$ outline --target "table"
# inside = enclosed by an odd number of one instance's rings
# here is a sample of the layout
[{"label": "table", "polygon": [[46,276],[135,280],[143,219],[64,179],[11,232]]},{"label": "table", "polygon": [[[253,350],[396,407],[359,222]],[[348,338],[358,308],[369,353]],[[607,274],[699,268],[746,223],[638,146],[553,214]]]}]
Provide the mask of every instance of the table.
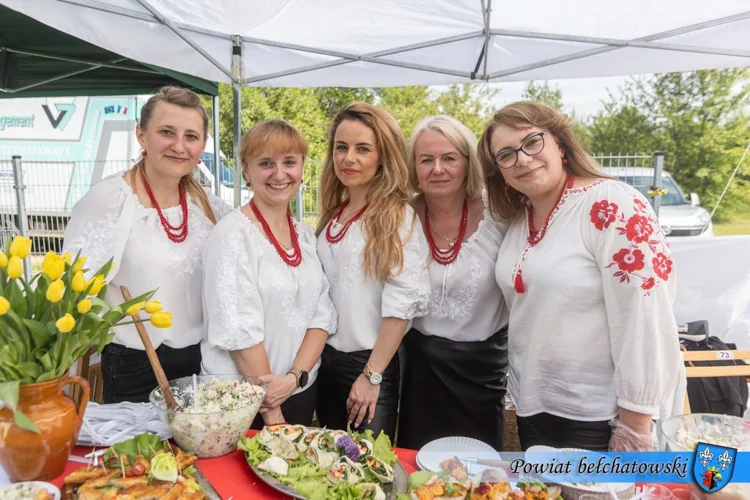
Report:
[{"label": "table", "polygon": [[[223,499],[228,500],[231,496],[235,500],[274,500],[292,498],[278,492],[267,485],[251,470],[246,461],[244,452],[238,450],[225,456],[209,459],[198,459],[195,464]],[[417,450],[411,450],[395,448],[394,451],[409,475],[418,469],[416,462]],[[60,488],[65,476],[86,464],[68,461],[64,473],[51,482]],[[91,451],[91,447],[76,447],[73,454],[79,456],[83,456]],[[247,434],[248,438],[254,436],[258,431],[250,430]]]}]

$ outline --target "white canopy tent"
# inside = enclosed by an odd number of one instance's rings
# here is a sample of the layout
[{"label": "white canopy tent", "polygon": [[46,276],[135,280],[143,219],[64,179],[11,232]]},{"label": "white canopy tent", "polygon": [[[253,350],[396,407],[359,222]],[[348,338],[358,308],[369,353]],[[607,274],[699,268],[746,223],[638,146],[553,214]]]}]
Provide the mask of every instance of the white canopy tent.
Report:
[{"label": "white canopy tent", "polygon": [[372,87],[591,77],[745,66],[750,66],[750,0],[631,0],[627,2],[593,0],[516,2],[485,0],[262,0],[0,0],[1,4],[69,34],[132,59],[234,86],[235,144],[239,143],[240,86],[312,87],[317,86]]}]

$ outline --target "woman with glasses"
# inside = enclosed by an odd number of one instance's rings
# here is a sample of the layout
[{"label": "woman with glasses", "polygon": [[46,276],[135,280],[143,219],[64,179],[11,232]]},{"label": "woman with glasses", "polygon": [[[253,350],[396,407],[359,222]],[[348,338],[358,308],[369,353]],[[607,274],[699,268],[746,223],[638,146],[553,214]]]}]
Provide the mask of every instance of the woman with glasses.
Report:
[{"label": "woman with glasses", "polygon": [[333,118],[328,135],[328,148],[321,181],[322,211],[318,226],[318,252],[325,272],[331,284],[331,295],[339,316],[338,330],[330,338],[323,352],[319,375],[320,387],[317,412],[321,426],[336,429],[346,429],[348,424],[361,429],[371,428],[377,436],[382,429],[391,437],[395,438],[400,382],[400,370],[397,352],[410,320],[425,314],[430,291],[427,270],[427,245],[414,211],[409,204],[411,197],[403,136],[395,120],[384,110],[365,103],[356,102],[343,107]]},{"label": "woman with glasses", "polygon": [[507,362],[507,309],[494,276],[494,269],[504,230],[490,215],[482,198],[484,183],[482,169],[476,154],[476,137],[465,125],[448,116],[434,116],[423,119],[416,127],[411,137],[407,152],[412,189],[420,194],[411,202],[421,221],[431,252],[429,272],[432,291],[427,315],[416,319],[404,342],[406,350],[406,368],[402,394],[398,434],[399,446],[418,449],[434,439],[449,436],[466,436],[478,439],[499,450],[503,447],[504,420]]},{"label": "woman with glasses", "polygon": [[675,293],[674,261],[649,201],[628,184],[605,177],[574,135],[567,117],[542,104],[519,101],[498,111],[480,139],[479,156],[486,174],[491,214],[511,219],[496,265],[496,277],[509,309],[509,388],[517,407],[519,437],[524,450],[533,445],[601,450],[652,450],[656,445],[652,421],[681,409],[685,380],[672,305]]}]

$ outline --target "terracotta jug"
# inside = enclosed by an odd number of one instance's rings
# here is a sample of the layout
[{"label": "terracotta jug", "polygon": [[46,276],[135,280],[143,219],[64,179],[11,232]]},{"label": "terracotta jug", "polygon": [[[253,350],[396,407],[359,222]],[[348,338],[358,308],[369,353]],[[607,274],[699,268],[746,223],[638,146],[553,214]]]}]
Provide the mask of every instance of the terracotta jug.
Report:
[{"label": "terracotta jug", "polygon": [[[20,384],[18,409],[31,419],[40,430],[40,434],[22,430],[14,424],[13,412],[7,407],[0,407],[0,465],[14,482],[19,481],[40,480],[49,481],[62,474],[70,454],[76,443],[85,409],[89,400],[90,387],[87,381],[80,377],[68,377],[68,373],[57,379],[40,383]],[[81,402],[77,408],[73,400],[62,391],[67,384],[77,384],[81,386],[82,392]]]}]

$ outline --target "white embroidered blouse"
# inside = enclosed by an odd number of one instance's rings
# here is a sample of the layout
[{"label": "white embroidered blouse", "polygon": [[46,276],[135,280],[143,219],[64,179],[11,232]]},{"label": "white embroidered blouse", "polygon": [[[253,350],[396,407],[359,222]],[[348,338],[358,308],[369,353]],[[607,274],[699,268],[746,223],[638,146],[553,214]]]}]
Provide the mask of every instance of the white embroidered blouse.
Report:
[{"label": "white embroidered blouse", "polygon": [[496,281],[494,271],[498,254],[506,226],[493,220],[485,203],[483,218],[475,231],[463,244],[455,261],[445,266],[438,263],[433,259],[429,258],[429,272],[431,287],[428,314],[422,317],[415,318],[413,326],[423,334],[431,336],[437,336],[451,340],[473,342],[486,340],[508,324],[508,313],[502,293]]},{"label": "white embroidered blouse", "polygon": [[[518,217],[509,227],[497,261],[496,276],[510,310],[509,331],[509,389],[516,403],[518,416],[529,416],[544,412],[575,420],[598,421],[616,417],[619,407],[657,417],[671,413],[676,397],[685,375],[672,306],[676,289],[672,255],[655,215],[647,200],[633,188],[617,180],[599,180],[588,186],[566,190],[542,240],[532,248],[527,242],[528,230],[527,217]],[[519,294],[513,287],[520,269],[525,292]]]},{"label": "white embroidered blouse", "polygon": [[[199,206],[188,196],[188,236],[182,243],[176,243],[168,239],[155,208],[145,208],[120,172],[104,179],[92,187],[74,207],[64,237],[64,250],[75,256],[79,249],[86,258],[87,279],[110,259],[114,259],[115,267],[107,279],[106,301],[112,306],[125,302],[119,287],[125,285],[133,297],[158,288],[153,300],[160,300],[165,310],[173,313],[173,327],[164,329],[156,328],[148,322],[143,323],[155,348],[163,344],[173,348],[181,348],[199,343],[203,335],[203,311],[201,306],[202,284],[202,271],[201,256],[205,242],[214,225],[205,215]],[[113,328],[115,335],[114,342],[133,349],[145,350],[133,324]],[[217,221],[232,209],[212,193],[207,193]],[[171,225],[176,227],[182,223],[182,212],[179,205],[161,210]]]},{"label": "white embroidered blouse", "polygon": [[[404,219],[399,230],[404,247],[404,264],[400,272],[384,283],[366,277],[366,271],[364,267],[363,252],[366,241],[360,220],[353,223],[342,240],[333,244],[328,241],[324,230],[318,237],[318,253],[325,272],[331,284],[331,295],[339,317],[337,334],[329,338],[328,344],[341,352],[350,352],[373,349],[383,317],[392,317],[409,320],[426,314],[430,291],[427,265],[428,247],[418,219],[412,207],[407,205]],[[339,224],[331,221],[333,233],[337,234],[343,227]]]},{"label": "white embroidered blouse", "polygon": [[[272,243],[265,237],[263,230],[250,221],[238,208],[219,223],[210,236],[203,254],[204,284],[205,335],[201,345],[203,374],[236,374],[238,371],[231,357],[230,351],[252,348],[263,342],[273,374],[285,375],[291,367],[308,329],[319,328],[331,334],[336,333],[337,315],[329,294],[329,284],[316,253],[316,239],[312,228],[302,223],[295,223],[303,261],[296,267],[289,266],[282,260]],[[308,389],[316,379],[320,360],[309,373]]]}]

